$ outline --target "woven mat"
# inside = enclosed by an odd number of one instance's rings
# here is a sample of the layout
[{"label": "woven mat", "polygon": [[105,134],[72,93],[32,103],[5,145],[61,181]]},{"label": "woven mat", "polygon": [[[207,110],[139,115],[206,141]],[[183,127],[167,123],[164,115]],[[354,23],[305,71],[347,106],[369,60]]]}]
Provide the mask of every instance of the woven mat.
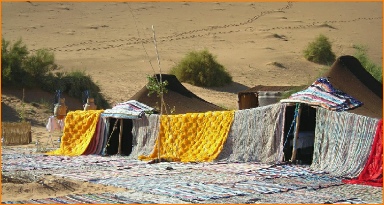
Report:
[{"label": "woven mat", "polygon": [[326,172],[319,171],[315,171],[311,170],[308,166],[303,166],[283,165],[277,165],[271,167],[259,169],[260,170],[252,170],[240,172],[239,174],[248,176],[252,176],[255,178],[267,178],[265,179],[271,178],[269,179],[279,178],[283,177],[284,178],[301,176],[306,175],[321,174]]},{"label": "woven mat", "polygon": [[167,176],[159,175],[161,176],[149,176],[139,177],[125,178],[121,177],[95,180],[94,183],[109,185],[130,189],[137,191],[159,195],[166,195],[166,196],[178,198],[182,200],[191,202],[209,200],[209,199],[226,198],[233,196],[238,196],[247,194],[247,193],[230,188],[214,184],[206,184],[195,182],[190,182],[186,180],[182,175],[176,175],[177,177],[171,175]]},{"label": "woven mat", "polygon": [[34,199],[22,201],[14,201],[2,202],[2,204],[143,204],[153,204],[153,202],[147,201],[137,201],[123,196],[119,196],[111,193],[101,193],[97,194],[74,194],[58,197],[52,198],[38,199]]},{"label": "woven mat", "polygon": [[252,203],[265,204],[271,203],[276,204],[280,203],[285,204],[288,202],[292,202],[300,204],[322,204],[326,203],[330,204],[337,203],[356,204],[367,203],[362,200],[358,198],[346,198],[342,196],[336,194],[328,193],[320,194],[315,191],[301,190],[292,190],[294,191],[283,192],[272,194],[263,195],[262,198],[253,199]]}]

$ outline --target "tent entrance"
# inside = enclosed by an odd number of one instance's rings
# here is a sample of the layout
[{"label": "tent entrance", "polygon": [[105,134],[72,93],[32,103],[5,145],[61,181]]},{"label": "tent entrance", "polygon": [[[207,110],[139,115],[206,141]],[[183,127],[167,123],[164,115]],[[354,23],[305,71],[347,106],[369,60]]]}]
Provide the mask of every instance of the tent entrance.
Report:
[{"label": "tent entrance", "polygon": [[[298,137],[297,144],[296,162],[300,164],[311,164],[312,162],[314,146],[315,131],[316,123],[316,109],[312,107],[305,104],[301,104],[301,109],[300,118],[299,122]],[[295,124],[292,123],[294,119],[296,106],[287,106],[286,110],[284,132],[285,133],[284,140],[284,161],[287,162],[291,160],[293,148],[293,144]]]},{"label": "tent entrance", "polygon": [[[107,140],[109,140],[106,150],[106,154],[109,155],[113,155],[118,154],[119,142],[120,128],[120,124],[122,120],[123,122],[122,130],[121,147],[121,153],[119,154],[126,156],[130,155],[132,151],[132,144],[133,136],[132,131],[133,127],[133,123],[132,119],[126,119],[108,118],[109,122],[109,127],[107,135]],[[114,131],[113,132],[114,126],[116,126]]]}]

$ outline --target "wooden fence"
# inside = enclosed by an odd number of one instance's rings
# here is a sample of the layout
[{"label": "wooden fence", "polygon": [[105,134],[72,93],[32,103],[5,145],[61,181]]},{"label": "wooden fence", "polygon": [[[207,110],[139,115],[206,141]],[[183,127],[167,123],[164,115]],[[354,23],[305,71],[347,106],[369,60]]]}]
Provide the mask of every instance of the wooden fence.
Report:
[{"label": "wooden fence", "polygon": [[19,123],[11,122],[2,122],[2,136],[3,140],[2,144],[5,145],[19,145],[28,144],[32,142],[31,127],[31,126],[30,122],[17,122]]}]

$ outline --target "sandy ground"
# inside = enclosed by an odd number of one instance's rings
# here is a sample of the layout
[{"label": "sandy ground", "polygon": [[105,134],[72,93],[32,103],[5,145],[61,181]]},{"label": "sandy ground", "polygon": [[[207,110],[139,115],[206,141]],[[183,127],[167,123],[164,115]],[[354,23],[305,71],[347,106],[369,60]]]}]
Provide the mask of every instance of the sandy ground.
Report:
[{"label": "sandy ground", "polygon": [[[190,51],[208,49],[229,72],[233,76],[234,84],[220,88],[202,88],[183,83],[186,87],[200,97],[212,103],[232,109],[237,109],[237,92],[258,85],[302,85],[311,83],[329,67],[309,62],[303,58],[303,48],[320,34],[327,36],[332,43],[332,48],[337,56],[354,54],[353,45],[365,45],[368,49],[368,55],[373,62],[382,65],[382,2],[270,2],[245,2],[241,3],[213,2],[209,3],[179,2],[168,3],[150,2],[116,2],[106,3],[70,2],[66,3],[50,2],[2,2],[2,38],[13,41],[21,38],[31,51],[42,48],[47,48],[54,52],[57,64],[61,66],[60,71],[84,70],[100,85],[102,92],[111,103],[126,101],[146,84],[146,76],[161,72],[166,73]],[[32,196],[42,198],[67,194],[71,192],[84,193],[110,190],[115,191],[117,188],[70,181],[72,189],[57,185],[55,189],[39,190],[40,185],[36,182],[19,185],[12,183],[2,183],[2,201],[28,199]],[[44,125],[50,113],[46,113],[35,107],[35,118],[39,119],[32,126],[34,141],[38,138],[45,142],[49,139]],[[160,62],[158,66],[152,27],[154,27]],[[20,103],[20,99],[13,98],[10,93],[5,99],[10,100],[7,105]],[[35,102],[42,97],[34,94]],[[46,178],[53,183],[58,181],[51,178]],[[11,116],[1,119],[8,122]],[[34,143],[23,146],[34,147]],[[275,66],[278,62],[282,67]]]}]

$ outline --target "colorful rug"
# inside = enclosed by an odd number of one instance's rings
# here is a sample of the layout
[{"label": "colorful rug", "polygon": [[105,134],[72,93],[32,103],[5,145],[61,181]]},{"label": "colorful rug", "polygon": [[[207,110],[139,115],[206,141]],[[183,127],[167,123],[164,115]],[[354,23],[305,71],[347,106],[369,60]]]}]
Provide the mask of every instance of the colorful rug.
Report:
[{"label": "colorful rug", "polygon": [[185,180],[182,175],[174,175],[171,177],[163,175],[155,176],[134,177],[130,178],[120,177],[105,179],[101,179],[93,181],[95,183],[114,186],[119,187],[130,189],[137,191],[159,195],[166,195],[166,196],[178,198],[182,200],[192,202],[197,201],[201,201],[220,198],[225,198],[235,196],[239,196],[247,194],[247,193],[235,189],[229,188],[214,184],[207,184]]},{"label": "colorful rug", "polygon": [[196,113],[191,113],[175,115],[165,115],[161,116],[160,131],[152,154],[148,156],[139,156],[139,159],[144,160],[148,160],[155,159],[159,157],[172,161],[191,162],[205,162],[214,161],[220,153],[227,138],[231,125],[233,121],[234,111],[214,111],[216,112]]},{"label": "colorful rug", "polygon": [[96,131],[97,124],[100,118],[100,114],[104,111],[102,110],[92,110],[86,111],[78,110],[76,111],[68,112],[68,113],[65,119],[65,125],[63,133],[61,140],[60,148],[54,151],[48,152],[45,154],[50,155],[59,155],[76,156],[81,155],[85,152],[93,137]]},{"label": "colorful rug", "polygon": [[325,172],[319,171],[315,171],[311,170],[308,166],[304,166],[284,165],[278,165],[274,166],[257,170],[254,170],[244,171],[237,174],[248,176],[252,176],[254,178],[266,179],[285,178],[304,176],[312,175],[317,174],[321,174]]},{"label": "colorful rug", "polygon": [[[105,157],[98,155],[83,155],[70,157],[68,156],[53,156],[38,154],[33,155],[15,154],[6,154],[2,153],[2,171],[8,172],[23,171],[33,171],[56,172],[53,170],[58,170],[62,169],[61,173],[67,173],[83,171],[88,170],[113,170],[124,169],[132,167],[136,167],[145,166],[147,163],[137,160],[131,160],[124,157],[114,156]],[[79,170],[80,167],[85,170]]]},{"label": "colorful rug", "polygon": [[211,163],[199,163],[200,166],[193,166],[192,169],[206,171],[212,172],[229,173],[237,174],[246,171],[246,172],[250,171],[254,171],[271,167],[273,165],[259,163],[257,162],[246,162],[242,163],[232,162],[215,162]]},{"label": "colorful rug", "polygon": [[371,149],[377,126],[379,120],[377,119],[351,113],[330,111],[322,108],[318,108],[316,114],[316,122],[315,139],[313,157],[311,169],[325,171],[334,176],[338,176],[352,178],[357,177],[363,169],[367,161]]},{"label": "colorful rug", "polygon": [[119,196],[112,193],[101,193],[97,194],[73,194],[59,197],[40,199],[34,199],[22,201],[12,201],[2,202],[2,204],[153,204],[153,202],[147,201],[137,201],[123,196]]},{"label": "colorful rug", "polygon": [[273,164],[281,161],[283,156],[283,144],[284,128],[285,104],[277,104],[244,110],[239,110],[235,112],[234,122],[233,123],[230,130],[227,141],[225,143],[224,147],[217,160],[223,160],[235,162],[254,162],[269,163]]},{"label": "colorful rug", "polygon": [[320,194],[315,191],[302,189],[298,190],[292,190],[287,192],[283,192],[272,194],[265,194],[262,198],[254,199],[254,203],[256,202],[260,204],[287,204],[288,202],[298,204],[331,204],[335,203],[358,204],[367,204],[362,200],[354,197],[348,198],[332,193]]}]

